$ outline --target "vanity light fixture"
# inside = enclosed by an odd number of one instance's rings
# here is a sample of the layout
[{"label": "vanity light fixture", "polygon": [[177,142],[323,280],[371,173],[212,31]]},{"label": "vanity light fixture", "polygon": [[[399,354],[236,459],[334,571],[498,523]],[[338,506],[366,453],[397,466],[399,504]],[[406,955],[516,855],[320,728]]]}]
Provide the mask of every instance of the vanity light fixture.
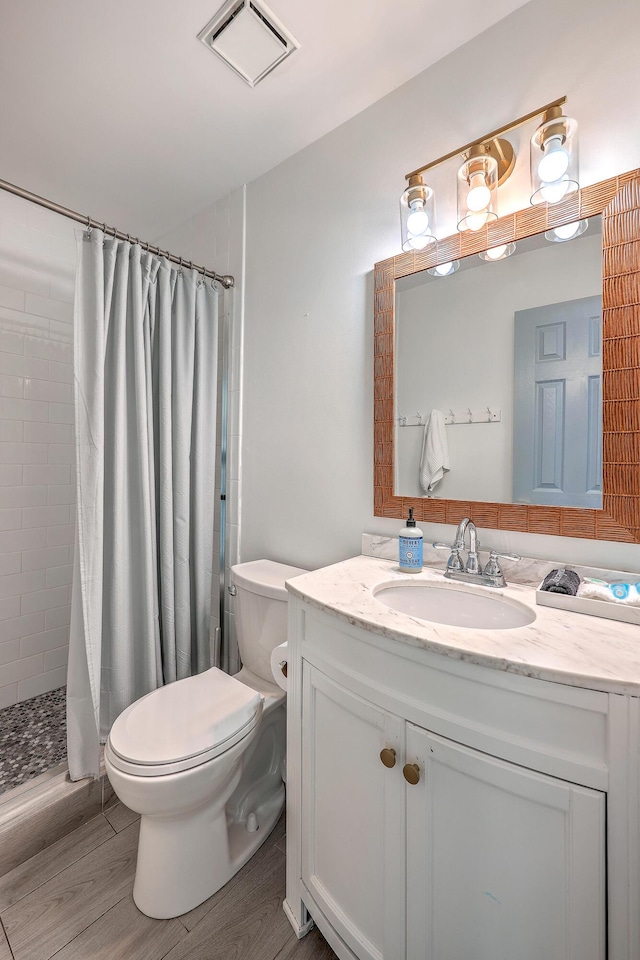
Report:
[{"label": "vanity light fixture", "polygon": [[408,186],[400,198],[402,238],[402,247],[404,251],[425,249],[429,244],[435,243],[435,201],[433,189],[423,182],[423,177],[419,174],[410,177]]},{"label": "vanity light fixture", "polygon": [[482,260],[490,262],[495,262],[506,259],[512,255],[515,251],[517,245],[513,242],[509,242],[509,243],[490,248],[477,254]]},{"label": "vanity light fixture", "polygon": [[441,263],[427,270],[427,273],[435,277],[445,277],[451,275],[459,269],[460,264],[458,260],[450,261],[449,262]]},{"label": "vanity light fixture", "polygon": [[571,193],[579,189],[578,174],[578,161],[577,122],[563,115],[561,105],[555,105],[546,110],[541,123],[531,138],[530,157],[532,191],[531,204],[546,202],[551,204],[559,202]]},{"label": "vanity light fixture", "polygon": [[584,219],[559,226],[551,230],[545,232],[545,238],[552,242],[564,242],[575,239],[586,231],[588,226],[588,219]]},{"label": "vanity light fixture", "polygon": [[457,176],[457,188],[458,230],[462,232],[467,230],[476,231],[498,217],[497,206],[498,187],[508,179],[515,165],[515,155],[511,142],[502,138],[496,138],[487,142],[475,144],[470,148],[465,160],[459,168]]},{"label": "vanity light fixture", "polygon": [[[433,189],[424,182],[422,175],[428,170],[456,157],[463,159],[457,173],[457,226],[459,231],[479,231],[498,217],[497,201],[498,189],[510,176],[515,166],[515,149],[503,135],[532,120],[543,118],[531,140],[532,203],[557,202],[578,188],[577,171],[577,123],[561,113],[567,98],[561,97],[407,174],[405,178],[408,184],[401,198],[402,248],[405,252],[424,249],[435,241],[435,201]],[[482,258],[488,260],[501,259],[513,252],[510,248],[500,258],[489,255]]]}]

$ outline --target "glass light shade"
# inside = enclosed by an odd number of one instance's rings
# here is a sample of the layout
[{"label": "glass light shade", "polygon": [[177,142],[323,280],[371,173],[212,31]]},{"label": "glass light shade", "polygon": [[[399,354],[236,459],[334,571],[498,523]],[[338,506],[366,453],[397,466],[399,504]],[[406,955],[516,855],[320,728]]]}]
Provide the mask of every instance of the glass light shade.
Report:
[{"label": "glass light shade", "polygon": [[400,198],[402,245],[403,251],[422,250],[436,241],[435,232],[435,198],[433,189],[424,183],[420,174],[410,178],[409,185]]},{"label": "glass light shade", "polygon": [[586,231],[588,226],[588,219],[578,221],[574,221],[570,223],[562,225],[545,232],[545,238],[551,242],[564,242],[575,239]]},{"label": "glass light shade", "polygon": [[483,260],[489,262],[495,262],[506,259],[514,253],[517,245],[513,242],[500,245],[481,252],[477,255]]},{"label": "glass light shade", "polygon": [[[457,177],[458,231],[477,231],[490,221],[497,219],[498,164],[495,158],[480,151],[470,156],[459,168]],[[472,148],[472,153],[476,150],[481,150],[481,148]]]},{"label": "glass light shade", "polygon": [[532,189],[531,204],[546,202],[551,204],[559,202],[571,193],[579,189],[578,172],[578,157],[577,124],[575,120],[562,116],[559,108],[554,108],[549,112],[558,114],[545,120],[537,129],[531,139],[530,156],[530,165]]},{"label": "glass light shade", "polygon": [[455,260],[439,264],[434,267],[428,269],[427,272],[431,275],[437,277],[445,277],[451,275],[459,269],[459,261]]}]

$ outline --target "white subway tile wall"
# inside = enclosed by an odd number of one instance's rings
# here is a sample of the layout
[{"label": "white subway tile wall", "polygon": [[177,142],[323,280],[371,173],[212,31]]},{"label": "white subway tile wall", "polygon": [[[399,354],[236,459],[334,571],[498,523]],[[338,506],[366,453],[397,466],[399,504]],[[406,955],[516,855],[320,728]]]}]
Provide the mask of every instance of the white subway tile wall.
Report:
[{"label": "white subway tile wall", "polygon": [[59,687],[66,683],[76,494],[75,481],[73,419],[73,304],[77,224],[0,190],[0,709]]}]

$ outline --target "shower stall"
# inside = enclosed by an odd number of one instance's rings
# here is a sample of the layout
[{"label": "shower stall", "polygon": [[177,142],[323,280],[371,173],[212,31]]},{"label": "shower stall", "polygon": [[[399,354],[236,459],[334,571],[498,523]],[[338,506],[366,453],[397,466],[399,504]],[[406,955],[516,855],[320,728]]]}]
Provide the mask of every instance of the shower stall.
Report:
[{"label": "shower stall", "polygon": [[[66,779],[66,715],[65,704],[76,502],[73,385],[73,308],[78,224],[66,216],[0,188],[0,574],[0,820],[4,803],[14,809],[16,800],[35,786],[50,785],[54,778]],[[218,640],[219,607],[224,588],[224,519],[217,508],[212,590],[212,641]],[[220,312],[219,389],[225,387],[228,361],[227,332],[230,300],[227,294]],[[216,500],[224,505],[225,447],[219,442],[226,430],[218,424]]]}]

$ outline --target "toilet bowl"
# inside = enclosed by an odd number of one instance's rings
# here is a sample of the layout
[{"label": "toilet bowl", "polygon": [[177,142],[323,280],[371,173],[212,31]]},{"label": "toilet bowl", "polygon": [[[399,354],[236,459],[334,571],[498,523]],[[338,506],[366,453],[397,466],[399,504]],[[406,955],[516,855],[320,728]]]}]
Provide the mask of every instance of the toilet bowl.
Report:
[{"label": "toilet bowl", "polygon": [[125,805],[141,815],[137,865],[133,894],[137,907],[150,918],[165,919],[185,913],[214,894],[252,856],[276,824],[284,804],[283,766],[286,747],[285,695],[270,675],[270,651],[286,638],[287,617],[285,581],[306,571],[266,560],[232,566],[232,578],[237,590],[235,610],[239,646],[244,668],[234,678],[215,668],[157,689],[128,707],[114,722],[105,749],[105,769],[116,794]]}]

